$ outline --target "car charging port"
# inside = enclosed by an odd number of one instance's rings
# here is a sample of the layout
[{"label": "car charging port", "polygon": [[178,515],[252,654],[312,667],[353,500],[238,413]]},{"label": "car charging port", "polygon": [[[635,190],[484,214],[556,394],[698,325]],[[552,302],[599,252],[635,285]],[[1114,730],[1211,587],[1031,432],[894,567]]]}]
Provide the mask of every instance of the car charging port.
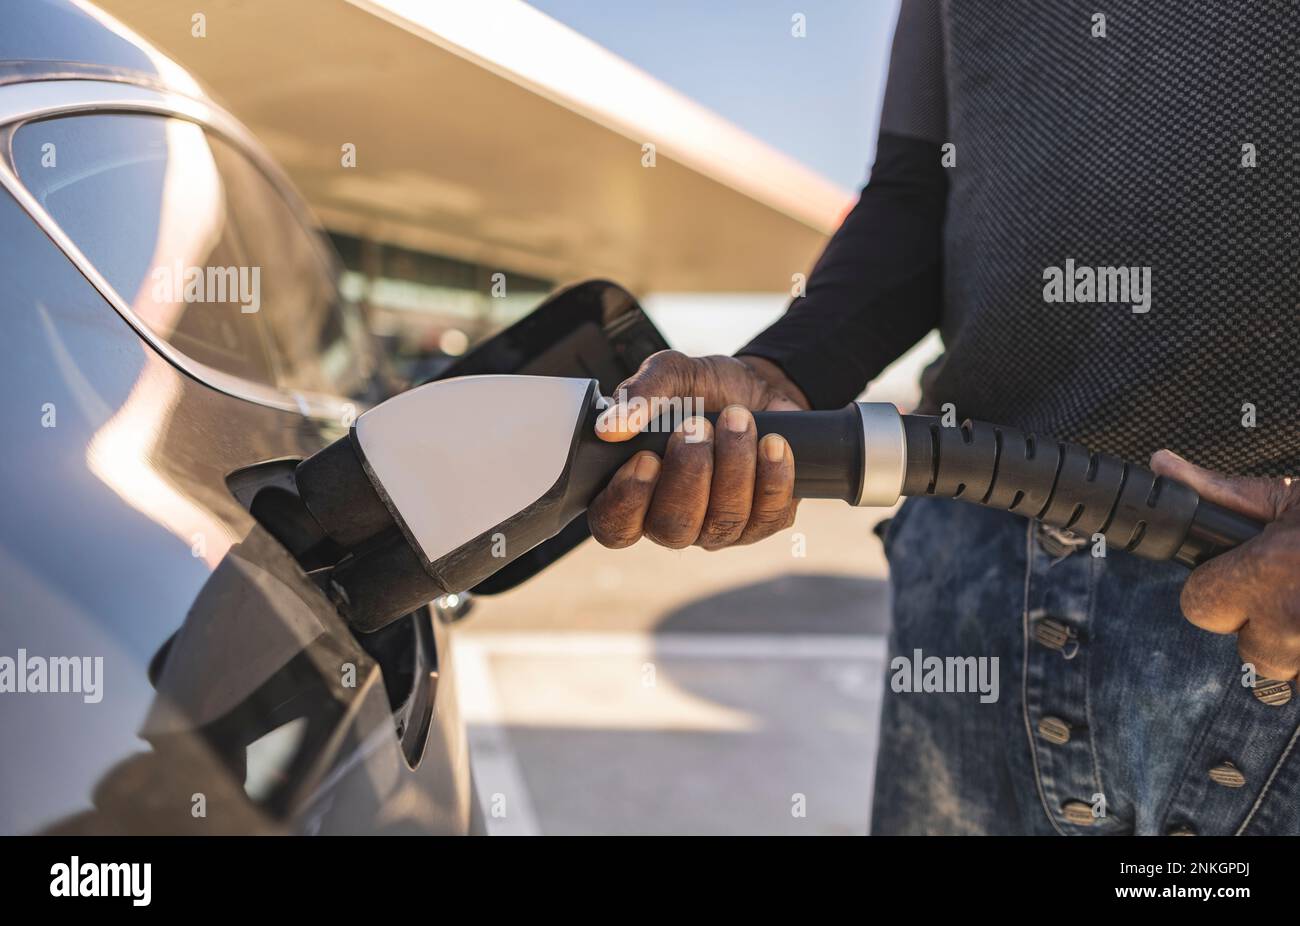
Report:
[{"label": "car charging port", "polygon": [[326,534],[303,502],[297,490],[294,473],[299,461],[294,459],[270,461],[236,471],[227,478],[227,485],[236,498],[258,523],[291,553],[305,572],[319,578],[345,554],[343,548]]},{"label": "car charging port", "polygon": [[[408,764],[413,768],[419,763],[430,726],[438,676],[438,656],[433,630],[431,609],[420,606],[373,633],[353,632],[356,641],[380,667],[394,723],[395,731]],[[295,476],[300,460],[286,459],[265,462],[230,473],[226,482],[233,495],[264,529],[276,539],[328,596],[333,597],[332,573],[340,561],[347,560],[352,552],[326,534],[301,497]]]}]

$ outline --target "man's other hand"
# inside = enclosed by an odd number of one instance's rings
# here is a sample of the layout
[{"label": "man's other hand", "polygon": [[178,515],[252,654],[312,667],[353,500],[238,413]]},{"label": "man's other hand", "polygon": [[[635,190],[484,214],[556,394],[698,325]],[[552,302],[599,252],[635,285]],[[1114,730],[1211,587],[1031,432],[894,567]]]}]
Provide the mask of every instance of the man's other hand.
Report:
[{"label": "man's other hand", "polygon": [[1236,633],[1241,660],[1254,666],[1257,677],[1284,680],[1294,679],[1300,671],[1300,478],[1231,477],[1199,467],[1164,449],[1153,456],[1150,467],[1158,474],[1187,484],[1206,499],[1246,515],[1268,522],[1260,535],[1194,569],[1182,590],[1181,603],[1185,617],[1198,627],[1217,633]]}]

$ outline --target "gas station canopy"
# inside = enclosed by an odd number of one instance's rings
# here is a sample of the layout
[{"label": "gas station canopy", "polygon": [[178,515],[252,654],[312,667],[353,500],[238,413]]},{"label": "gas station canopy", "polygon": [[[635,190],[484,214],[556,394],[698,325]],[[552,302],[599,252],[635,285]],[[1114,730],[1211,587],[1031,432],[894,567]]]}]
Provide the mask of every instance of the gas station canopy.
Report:
[{"label": "gas station canopy", "polygon": [[[98,0],[99,4],[190,69],[217,99],[258,135],[289,173],[330,230],[558,281],[605,275],[640,291],[787,291],[793,273],[805,271],[849,204],[850,194],[520,0],[276,0],[204,0],[200,30],[192,19],[194,11],[171,0]],[[346,152],[355,151],[355,166],[344,166]]]}]

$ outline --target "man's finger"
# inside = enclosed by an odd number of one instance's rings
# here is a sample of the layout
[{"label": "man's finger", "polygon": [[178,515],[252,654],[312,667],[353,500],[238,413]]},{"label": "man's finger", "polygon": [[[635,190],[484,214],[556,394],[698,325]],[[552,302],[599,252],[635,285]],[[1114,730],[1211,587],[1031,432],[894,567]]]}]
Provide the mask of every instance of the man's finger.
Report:
[{"label": "man's finger", "polygon": [[671,435],[665,451],[662,469],[650,507],[645,519],[645,535],[658,544],[674,549],[681,549],[694,543],[699,535],[707,509],[713,468],[714,446],[713,431],[707,420],[699,417],[690,419]]},{"label": "man's finger", "polygon": [[1181,592],[1181,604],[1184,615],[1193,624],[1211,632],[1225,634],[1237,632],[1249,619],[1256,582],[1261,578],[1259,560],[1245,546],[1229,551],[1202,564],[1191,573]]},{"label": "man's finger", "polygon": [[768,434],[759,443],[758,464],[753,503],[749,519],[739,541],[741,545],[756,542],[789,526],[794,504],[793,496],[795,465],[792,451],[785,439],[778,434]]},{"label": "man's finger", "polygon": [[1156,474],[1171,478],[1192,488],[1203,498],[1249,516],[1268,521],[1278,517],[1286,506],[1286,490],[1290,488],[1289,481],[1260,477],[1242,477],[1230,476],[1198,466],[1167,450],[1160,450],[1151,457],[1150,467]]},{"label": "man's finger", "polygon": [[691,390],[691,359],[676,351],[660,351],[646,359],[636,373],[618,386],[613,396],[616,402],[600,414],[596,424],[597,435],[604,440],[614,442],[626,441],[642,431],[654,416],[656,400],[687,395]]},{"label": "man's finger", "polygon": [[752,414],[742,406],[730,405],[720,414],[714,434],[715,449],[712,487],[707,510],[697,543],[706,549],[718,549],[735,543],[740,537],[750,517],[754,494],[757,453],[757,432]]},{"label": "man's finger", "polygon": [[652,499],[660,471],[660,461],[651,451],[643,451],[630,459],[616,472],[607,486],[592,502],[588,509],[588,519],[593,537],[604,547],[619,549],[633,545],[643,534],[644,520]]},{"label": "man's finger", "polygon": [[1243,663],[1252,665],[1257,678],[1284,680],[1295,678],[1300,667],[1300,642],[1294,633],[1287,634],[1278,631],[1277,625],[1258,621],[1249,621],[1238,633],[1238,651]]}]

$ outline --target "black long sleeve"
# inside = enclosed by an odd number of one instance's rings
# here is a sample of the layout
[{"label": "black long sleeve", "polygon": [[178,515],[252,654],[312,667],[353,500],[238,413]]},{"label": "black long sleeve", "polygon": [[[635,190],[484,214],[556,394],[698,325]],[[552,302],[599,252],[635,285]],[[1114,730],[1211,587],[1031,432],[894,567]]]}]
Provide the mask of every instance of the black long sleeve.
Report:
[{"label": "black long sleeve", "polygon": [[778,364],[817,408],[836,408],[853,399],[876,375],[939,324],[942,292],[942,235],[949,181],[940,159],[947,121],[941,20],[937,0],[903,0],[893,43],[875,164],[859,199],[827,245],[809,277],[804,295],[793,299],[785,315],[738,352],[764,357]]},{"label": "black long sleeve", "polygon": [[756,337],[738,353],[764,357],[776,363],[800,387],[815,408],[838,408],[858,395],[871,379],[939,324],[942,286],[941,241],[947,183],[938,146],[928,141],[882,133],[872,174],[858,201],[829,242],[807,280],[806,294],[793,300],[784,316]]}]

